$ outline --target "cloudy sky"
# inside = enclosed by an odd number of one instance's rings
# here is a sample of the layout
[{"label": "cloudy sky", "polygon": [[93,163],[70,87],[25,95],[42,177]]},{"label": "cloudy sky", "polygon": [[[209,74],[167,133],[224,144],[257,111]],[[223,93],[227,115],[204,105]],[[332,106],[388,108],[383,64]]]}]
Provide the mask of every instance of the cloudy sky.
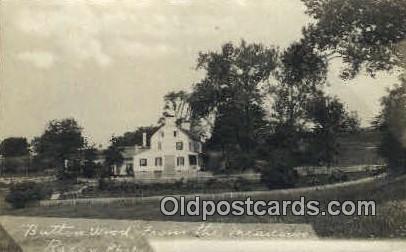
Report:
[{"label": "cloudy sky", "polygon": [[[311,21],[304,13],[304,7],[299,0],[230,0],[194,1],[180,0],[166,1],[58,1],[2,0],[0,4],[0,46],[1,52],[0,85],[0,139],[11,136],[24,136],[30,138],[41,134],[49,120],[74,116],[94,143],[106,144],[113,134],[117,135],[140,126],[155,124],[161,114],[163,95],[169,91],[191,88],[192,84],[201,78],[202,73],[194,70],[198,51],[218,50],[223,43],[230,41],[237,42],[241,39],[283,47],[300,38],[301,27]],[[338,62],[331,68],[329,92],[338,96],[349,105],[349,109],[358,111],[365,125],[379,110],[379,99],[385,92],[385,88],[396,82],[396,75],[382,74],[373,80],[363,75],[346,84],[337,78],[337,72],[340,67]]]}]

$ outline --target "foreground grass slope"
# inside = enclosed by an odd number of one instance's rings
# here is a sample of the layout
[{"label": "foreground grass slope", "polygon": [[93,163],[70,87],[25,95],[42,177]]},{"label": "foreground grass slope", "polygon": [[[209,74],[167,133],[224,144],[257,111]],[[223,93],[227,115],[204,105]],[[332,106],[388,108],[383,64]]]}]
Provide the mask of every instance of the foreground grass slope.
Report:
[{"label": "foreground grass slope", "polygon": [[10,236],[4,229],[0,224],[0,251],[5,252],[22,252],[22,250],[19,246]]},{"label": "foreground grass slope", "polygon": [[[264,192],[257,194],[252,194],[251,198],[265,200],[297,200],[300,196],[304,196],[308,199],[315,200],[325,203],[331,200],[375,200],[377,204],[377,216],[350,217],[346,216],[280,216],[276,217],[264,216],[241,216],[237,217],[229,216],[213,216],[208,219],[209,222],[261,223],[287,223],[292,224],[299,223],[312,225],[315,231],[320,237],[337,238],[406,238],[406,177],[396,179],[387,181],[387,179],[375,180],[370,180],[360,183],[354,183],[344,186],[334,186],[308,190],[287,190]],[[56,217],[87,218],[130,219],[176,221],[200,221],[200,217],[190,217],[176,216],[168,217],[161,214],[159,208],[159,198],[144,200],[136,204],[86,205],[67,206],[43,208],[35,207],[9,211],[5,211],[4,214],[27,216],[41,216]],[[243,199],[251,193],[247,192],[234,195]],[[206,195],[205,198],[210,199],[221,200],[217,195]]]}]

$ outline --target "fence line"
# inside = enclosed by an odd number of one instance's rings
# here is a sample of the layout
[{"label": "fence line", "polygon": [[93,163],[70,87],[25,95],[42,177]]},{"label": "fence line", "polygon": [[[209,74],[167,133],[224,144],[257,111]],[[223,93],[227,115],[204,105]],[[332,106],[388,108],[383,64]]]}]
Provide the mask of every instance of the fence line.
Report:
[{"label": "fence line", "polygon": [[[244,173],[240,174],[220,175],[214,175],[210,173],[204,172],[206,173],[199,173],[193,176],[182,176],[178,174],[174,176],[168,177],[170,176],[161,177],[157,178],[145,176],[146,177],[110,177],[106,179],[112,182],[125,182],[145,184],[152,183],[174,183],[183,179],[185,181],[192,181],[203,182],[212,179],[225,180],[243,178],[249,180],[259,181],[261,177],[260,173]],[[99,183],[97,179],[92,179],[78,178],[78,182],[95,184]]]},{"label": "fence line", "polygon": [[[235,199],[251,197],[258,197],[263,196],[267,197],[271,196],[295,194],[302,193],[302,194],[321,190],[342,188],[353,185],[360,185],[375,182],[375,186],[382,186],[391,182],[398,181],[406,178],[406,175],[390,180],[386,174],[382,174],[378,176],[360,179],[358,180],[345,182],[336,184],[324,185],[314,187],[310,187],[286,189],[282,189],[267,191],[255,191],[235,192],[215,193],[178,195],[171,195],[177,197],[183,196],[187,200],[195,199],[193,198],[198,195],[202,198],[209,198],[213,200],[226,199]],[[151,196],[147,197],[139,197],[95,198],[83,198],[64,200],[44,200],[37,202],[37,206],[45,207],[62,206],[87,205],[91,206],[94,205],[104,205],[106,206],[114,204],[124,206],[132,206],[146,201],[157,200],[161,200],[164,196]]]},{"label": "fence line", "polygon": [[353,166],[335,166],[331,167],[323,166],[300,166],[295,168],[299,175],[303,176],[316,175],[330,175],[335,172],[353,173],[360,172],[365,172],[384,171],[386,167],[386,165],[355,165]]},{"label": "fence line", "polygon": [[37,182],[35,183],[47,182],[56,180],[56,177],[54,176],[49,176],[33,177],[26,176],[22,177],[0,177],[0,183],[9,184],[15,183],[30,182]]}]

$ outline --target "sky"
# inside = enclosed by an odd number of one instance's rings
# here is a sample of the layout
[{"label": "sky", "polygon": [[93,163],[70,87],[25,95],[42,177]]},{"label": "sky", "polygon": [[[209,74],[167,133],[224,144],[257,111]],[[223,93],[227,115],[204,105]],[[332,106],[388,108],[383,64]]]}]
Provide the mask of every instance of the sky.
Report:
[{"label": "sky", "polygon": [[[127,1],[123,0],[111,1],[3,0],[0,5],[0,139],[13,136],[23,136],[30,139],[41,134],[50,120],[74,117],[84,129],[84,133],[93,143],[106,145],[112,135],[118,135],[141,126],[156,124],[162,112],[163,104],[162,98],[168,91],[190,90],[193,84],[202,79],[203,73],[195,70],[197,56],[200,51],[219,50],[222,44],[230,41],[237,43],[242,39],[248,42],[258,42],[283,48],[300,38],[302,27],[312,20],[304,14],[305,8],[299,0],[217,0]],[[330,94],[337,96],[348,105],[348,109],[358,111],[364,126],[380,111],[379,100],[385,93],[386,88],[397,82],[396,74],[381,73],[374,79],[362,74],[351,81],[345,82],[337,78],[341,63],[336,61],[331,67],[328,80],[330,84],[327,89]]]}]

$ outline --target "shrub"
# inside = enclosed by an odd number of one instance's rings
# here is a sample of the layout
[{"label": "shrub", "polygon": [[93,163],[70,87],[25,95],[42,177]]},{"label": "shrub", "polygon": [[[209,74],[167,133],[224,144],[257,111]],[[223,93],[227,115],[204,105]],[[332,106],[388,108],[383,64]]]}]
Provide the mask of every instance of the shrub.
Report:
[{"label": "shrub", "polygon": [[233,189],[236,191],[245,191],[250,190],[250,181],[242,177],[238,177],[235,181],[233,185]]},{"label": "shrub", "polygon": [[330,176],[329,175],[328,182],[331,183],[336,183],[348,181],[348,175],[343,172],[339,170],[334,170]]},{"label": "shrub", "polygon": [[37,183],[31,182],[26,182],[22,183],[16,184],[10,188],[10,192],[6,196],[5,200],[12,205],[13,208],[24,208],[28,203],[44,199],[50,196],[52,192],[50,188]]},{"label": "shrub", "polygon": [[229,180],[223,180],[214,178],[210,178],[202,184],[202,187],[207,188],[207,190],[213,191],[217,191],[221,190],[225,188],[227,188],[228,185],[227,184]]},{"label": "shrub", "polygon": [[184,179],[183,177],[179,180],[175,181],[174,186],[176,189],[182,189],[180,188],[184,187]]},{"label": "shrub", "polygon": [[251,169],[255,169],[256,165],[256,162],[255,155],[251,153],[247,153],[240,151],[236,151],[235,153],[231,154],[230,161],[229,159],[227,170],[231,172],[230,173],[243,171]]},{"label": "shrub", "polygon": [[271,152],[268,161],[268,167],[263,170],[261,175],[261,179],[264,184],[270,189],[290,188],[295,186],[298,179],[298,175],[296,170],[293,168],[297,166],[297,157],[291,150],[284,148],[279,148],[281,149],[276,149]]},{"label": "shrub", "polygon": [[105,178],[100,178],[98,181],[98,186],[100,190],[106,190],[110,183],[107,182]]},{"label": "shrub", "polygon": [[270,189],[276,189],[293,188],[295,185],[298,178],[297,172],[292,168],[288,167],[275,167],[264,171],[261,175],[261,179],[264,184]]},{"label": "shrub", "polygon": [[97,168],[98,168],[96,163],[90,161],[86,161],[83,166],[83,176],[87,178],[92,178],[96,176]]},{"label": "shrub", "polygon": [[207,187],[210,187],[218,183],[218,180],[215,178],[210,178],[205,182]]}]

